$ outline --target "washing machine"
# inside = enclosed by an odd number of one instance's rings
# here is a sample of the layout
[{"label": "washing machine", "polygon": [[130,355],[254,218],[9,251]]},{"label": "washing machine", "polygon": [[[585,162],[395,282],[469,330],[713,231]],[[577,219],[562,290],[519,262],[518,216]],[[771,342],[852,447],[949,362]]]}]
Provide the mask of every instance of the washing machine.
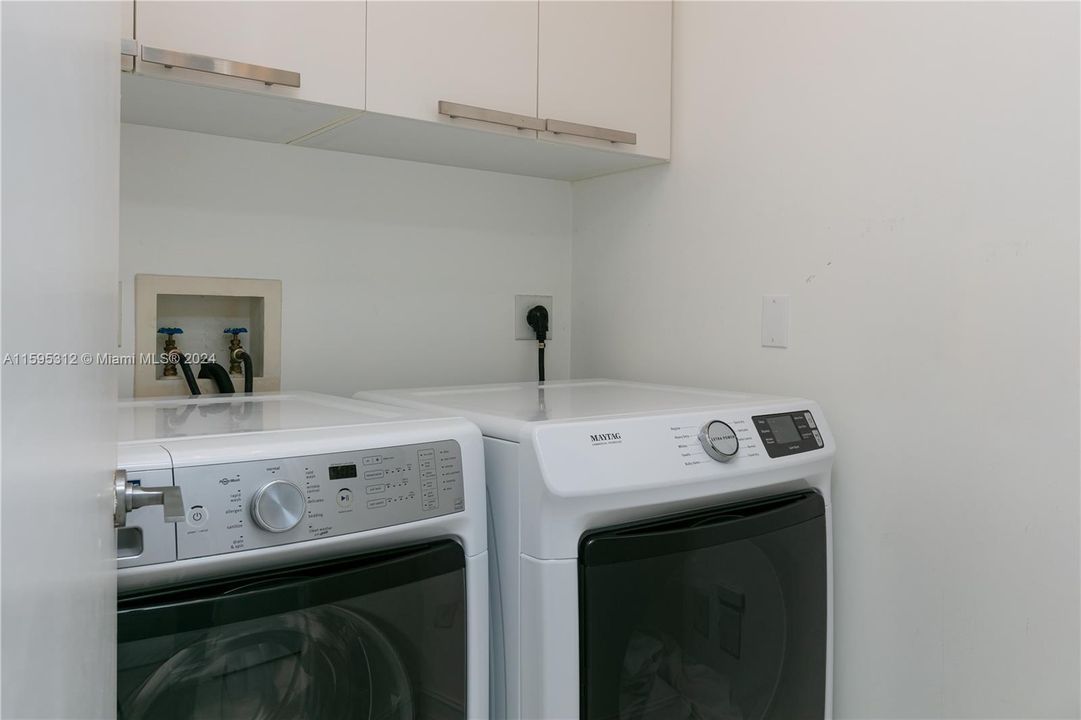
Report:
[{"label": "washing machine", "polygon": [[482,438],[476,426],[460,418],[433,418],[432,414],[304,392],[121,402],[117,505],[118,591],[117,718],[187,718],[445,720],[488,717],[488,575]]},{"label": "washing machine", "polygon": [[810,400],[604,380],[592,380],[363,392],[356,397],[467,417],[484,432],[491,530],[490,549],[493,625],[493,717],[565,720],[570,718],[638,720],[827,718],[831,716],[832,634],[830,477],[835,444],[820,407]]}]

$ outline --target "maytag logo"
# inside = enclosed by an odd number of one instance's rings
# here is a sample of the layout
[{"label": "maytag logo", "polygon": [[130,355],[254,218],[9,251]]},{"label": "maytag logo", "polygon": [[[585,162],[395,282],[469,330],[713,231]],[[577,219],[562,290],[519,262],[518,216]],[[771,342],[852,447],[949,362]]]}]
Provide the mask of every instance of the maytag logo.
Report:
[{"label": "maytag logo", "polygon": [[602,433],[600,434],[591,434],[590,437],[592,445],[609,444],[616,444],[622,442],[622,438],[621,433]]}]

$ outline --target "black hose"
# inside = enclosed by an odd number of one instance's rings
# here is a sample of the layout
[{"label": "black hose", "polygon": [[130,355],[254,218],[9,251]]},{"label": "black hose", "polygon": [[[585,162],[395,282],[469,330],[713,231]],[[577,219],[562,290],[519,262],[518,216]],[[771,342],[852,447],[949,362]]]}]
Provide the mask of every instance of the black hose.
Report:
[{"label": "black hose", "polygon": [[192,396],[200,395],[201,391],[186,358],[183,353],[177,352],[178,358],[177,363],[180,367]]},{"label": "black hose", "polygon": [[235,358],[242,361],[244,369],[244,392],[249,393],[253,392],[253,364],[251,356],[245,351],[241,350],[236,352]]},{"label": "black hose", "polygon": [[545,367],[544,360],[545,346],[543,342],[538,344],[538,368],[539,382],[545,382]]},{"label": "black hose", "polygon": [[231,394],[235,393],[235,389],[227,371],[220,364],[212,362],[206,362],[201,364],[198,378],[211,378],[218,388],[219,393]]}]

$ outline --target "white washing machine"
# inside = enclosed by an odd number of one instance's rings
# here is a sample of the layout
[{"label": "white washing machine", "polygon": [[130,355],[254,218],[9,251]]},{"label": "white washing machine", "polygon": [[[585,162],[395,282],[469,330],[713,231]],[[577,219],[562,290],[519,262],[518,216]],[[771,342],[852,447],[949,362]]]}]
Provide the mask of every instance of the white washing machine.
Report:
[{"label": "white washing machine", "polygon": [[390,720],[486,718],[488,714],[488,597],[483,452],[480,432],[468,421],[357,401],[302,393],[124,402],[120,408],[119,488],[122,528],[118,528],[118,718],[279,718],[283,720],[349,718]]},{"label": "white washing machine", "polygon": [[462,415],[479,425],[484,435],[492,534],[490,559],[493,594],[493,716],[550,720],[581,719],[667,720],[730,718],[827,718],[831,716],[832,628],[830,476],[835,444],[819,406],[807,400],[600,380],[363,392],[356,397]]}]

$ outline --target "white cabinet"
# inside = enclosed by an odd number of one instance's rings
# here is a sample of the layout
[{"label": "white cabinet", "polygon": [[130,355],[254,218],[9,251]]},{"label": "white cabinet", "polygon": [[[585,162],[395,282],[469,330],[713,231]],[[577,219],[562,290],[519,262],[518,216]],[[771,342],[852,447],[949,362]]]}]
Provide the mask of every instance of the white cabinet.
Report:
[{"label": "white cabinet", "polygon": [[[119,3],[120,7],[121,23],[121,40],[134,42],[135,35],[134,24],[134,19],[135,5],[134,0],[124,0]],[[129,72],[134,70],[134,57],[125,53],[131,51],[131,46],[122,47],[121,64],[121,70]]]},{"label": "white cabinet", "polygon": [[[636,143],[612,142],[566,134],[541,133],[542,140],[579,144],[666,159],[670,156],[672,2],[649,0],[582,1],[541,0],[539,14],[538,115],[553,121],[617,130],[636,134]],[[587,128],[563,127],[572,132],[592,132]]]},{"label": "white cabinet", "polygon": [[[365,93],[365,2],[254,2],[232,1],[199,2],[139,0],[136,7],[135,30],[141,53],[136,69],[139,74],[302,100],[363,110]],[[266,68],[299,74],[300,87],[289,87],[290,76],[264,75]],[[160,59],[177,61],[172,68],[142,59],[156,56]],[[282,78],[285,82],[266,86],[259,77]],[[204,67],[232,75],[186,69],[182,65]],[[235,63],[230,66],[212,64],[214,59]],[[158,55],[159,50],[169,51],[178,55]]]},{"label": "white cabinet", "polygon": [[125,0],[119,3],[121,7],[121,38],[130,39],[135,39],[134,21],[135,5],[134,0]]},{"label": "white cabinet", "polygon": [[520,174],[575,180],[662,162],[670,156],[671,0],[511,0],[225,1],[134,0],[134,31],[140,55],[133,72],[122,78],[122,121],[235,137]]},{"label": "white cabinet", "polygon": [[[537,120],[537,2],[453,1],[428,0],[417,2],[374,0],[368,3],[367,34],[368,59],[367,63],[367,111],[402,117],[472,126],[492,131],[535,136],[535,130],[518,130],[517,126],[452,118],[438,112],[439,101],[478,107]],[[497,114],[493,116],[496,121],[508,119]]]}]

